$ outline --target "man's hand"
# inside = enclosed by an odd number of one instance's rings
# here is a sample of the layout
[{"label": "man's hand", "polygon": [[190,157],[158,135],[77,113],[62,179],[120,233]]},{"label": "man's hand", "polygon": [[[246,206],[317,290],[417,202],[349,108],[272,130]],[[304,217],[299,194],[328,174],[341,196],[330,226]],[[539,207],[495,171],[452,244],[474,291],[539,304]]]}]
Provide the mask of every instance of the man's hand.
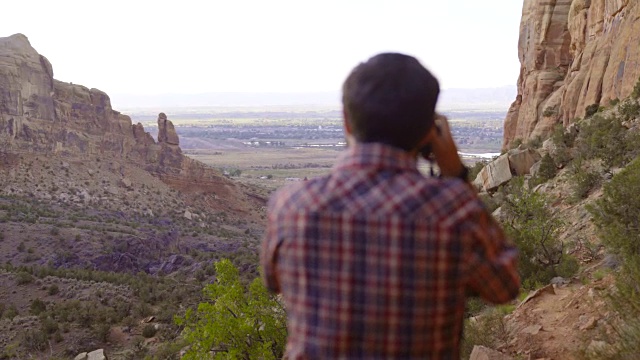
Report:
[{"label": "man's hand", "polygon": [[432,152],[435,158],[441,174],[442,176],[451,177],[457,177],[464,172],[464,166],[458,154],[458,150],[451,134],[450,128],[446,117],[436,113],[435,120],[435,124],[437,130],[430,143]]}]

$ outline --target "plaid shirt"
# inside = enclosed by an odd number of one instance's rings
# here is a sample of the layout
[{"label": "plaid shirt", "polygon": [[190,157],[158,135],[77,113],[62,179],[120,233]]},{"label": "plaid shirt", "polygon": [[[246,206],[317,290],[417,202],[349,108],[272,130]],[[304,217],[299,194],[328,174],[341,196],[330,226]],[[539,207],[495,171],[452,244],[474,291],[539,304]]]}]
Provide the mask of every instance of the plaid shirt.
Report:
[{"label": "plaid shirt", "polygon": [[289,359],[325,358],[458,359],[466,296],[472,294],[494,303],[505,303],[518,295],[519,283],[516,267],[517,252],[485,209],[473,190],[461,180],[453,178],[427,178],[418,172],[415,159],[406,152],[386,145],[371,143],[352,146],[344,153],[329,175],[283,188],[274,195],[269,204],[267,230],[262,249],[261,258],[266,285],[273,291],[281,292],[287,308],[289,337],[286,352]]}]

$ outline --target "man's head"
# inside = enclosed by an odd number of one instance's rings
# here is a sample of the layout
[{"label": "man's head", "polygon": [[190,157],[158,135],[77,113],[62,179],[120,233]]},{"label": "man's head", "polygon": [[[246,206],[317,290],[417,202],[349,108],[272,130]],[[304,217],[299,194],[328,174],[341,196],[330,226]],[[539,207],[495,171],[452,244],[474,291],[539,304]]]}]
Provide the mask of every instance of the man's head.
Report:
[{"label": "man's head", "polygon": [[434,112],[439,90],[438,80],[414,58],[406,55],[394,53],[383,53],[373,57],[366,62],[359,64],[350,74],[343,84],[343,103],[346,125],[357,142],[379,142],[401,148],[408,151],[413,150],[418,146],[433,125]]}]

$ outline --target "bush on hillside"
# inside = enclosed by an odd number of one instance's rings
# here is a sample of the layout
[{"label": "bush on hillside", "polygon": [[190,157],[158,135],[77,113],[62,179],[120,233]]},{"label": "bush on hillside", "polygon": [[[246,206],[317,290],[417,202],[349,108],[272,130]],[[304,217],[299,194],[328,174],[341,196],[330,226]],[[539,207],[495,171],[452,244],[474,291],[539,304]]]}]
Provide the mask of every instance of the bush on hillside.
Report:
[{"label": "bush on hillside", "polygon": [[460,354],[462,359],[468,359],[471,354],[473,347],[477,345],[495,349],[505,342],[508,338],[509,334],[506,322],[504,318],[506,314],[501,307],[493,307],[488,309],[478,317],[466,319],[464,325],[464,330]]},{"label": "bush on hillside", "polygon": [[564,253],[564,243],[558,239],[558,233],[563,224],[558,218],[553,216],[548,208],[547,201],[543,194],[535,192],[524,186],[523,178],[519,177],[511,181],[504,189],[505,193],[503,207],[503,225],[507,234],[514,240],[520,251],[519,270],[522,281],[523,287],[531,289],[539,285],[548,283],[555,276],[569,277],[577,271],[577,260]]},{"label": "bush on hillside", "polygon": [[628,131],[622,124],[621,118],[615,117],[606,117],[598,115],[593,117],[582,125],[580,130],[578,142],[579,153],[586,159],[598,158],[602,159],[604,168],[606,169],[625,165],[637,152],[640,140],[636,132]]},{"label": "bush on hillside", "polygon": [[550,117],[558,114],[558,109],[557,105],[555,106],[545,108],[542,115],[545,117]]},{"label": "bush on hillside", "polygon": [[633,90],[631,94],[631,96],[633,99],[637,99],[640,98],[640,78],[635,85]]},{"label": "bush on hillside", "polygon": [[613,324],[617,338],[610,340],[611,345],[597,352],[593,358],[602,359],[635,359],[640,350],[640,292],[638,286],[640,279],[640,160],[636,159],[620,173],[604,186],[604,195],[589,210],[599,231],[599,236],[609,251],[618,255],[622,260],[622,267],[617,277],[616,290],[610,294],[610,305],[621,316],[622,322]]},{"label": "bush on hillside", "polygon": [[570,132],[566,131],[566,130],[562,124],[557,124],[554,128],[551,137],[552,141],[556,147],[572,147],[576,138],[576,134],[574,132]]},{"label": "bush on hillside", "polygon": [[148,324],[143,328],[142,332],[142,336],[146,338],[150,338],[155,336],[157,332],[157,331],[156,327],[152,324]]},{"label": "bush on hillside", "polygon": [[599,104],[595,103],[590,105],[585,108],[585,117],[590,117],[594,115],[598,112],[600,107]]},{"label": "bush on hillside", "polygon": [[582,158],[576,158],[571,165],[571,187],[572,191],[570,199],[573,202],[577,202],[587,197],[591,190],[599,185],[601,181],[601,177],[599,173],[589,169],[585,169]]},{"label": "bush on hillside", "polygon": [[553,179],[556,175],[558,170],[554,160],[547,152],[540,161],[540,166],[538,171],[534,177],[532,178],[531,183],[533,186],[544,183],[551,179]]},{"label": "bush on hillside", "polygon": [[620,115],[623,121],[627,121],[632,120],[640,116],[640,105],[638,100],[628,99],[622,102],[618,108],[618,112]]}]

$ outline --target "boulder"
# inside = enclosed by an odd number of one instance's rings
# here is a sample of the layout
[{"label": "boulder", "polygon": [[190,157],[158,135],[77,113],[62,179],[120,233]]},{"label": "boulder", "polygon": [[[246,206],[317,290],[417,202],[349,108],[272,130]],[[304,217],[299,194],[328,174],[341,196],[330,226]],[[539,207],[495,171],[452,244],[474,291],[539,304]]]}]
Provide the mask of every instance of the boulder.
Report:
[{"label": "boulder", "polygon": [[579,330],[584,331],[594,329],[597,325],[599,320],[595,317],[583,318],[584,315],[580,317],[579,324]]},{"label": "boulder", "polygon": [[129,188],[128,189],[132,187],[132,182],[131,180],[127,178],[123,178],[122,180],[122,184],[125,188]]},{"label": "boulder", "polygon": [[513,176],[511,170],[509,159],[509,154],[503,154],[495,160],[487,164],[479,173],[474,181],[474,184],[482,184],[482,188],[487,192],[496,190],[499,186],[504,184],[511,180]]},{"label": "boulder", "polygon": [[98,349],[87,354],[87,360],[106,360],[108,359],[104,352],[104,349]]},{"label": "boulder", "polygon": [[471,354],[469,360],[513,360],[513,358],[497,351],[483,346],[479,346],[475,345],[473,349]]},{"label": "boulder", "polygon": [[521,330],[520,333],[524,334],[533,335],[537,335],[542,329],[542,325],[538,324],[534,324],[526,327]]},{"label": "boulder", "polygon": [[87,352],[83,352],[79,354],[73,359],[76,360],[87,360],[88,354]]},{"label": "boulder", "polygon": [[541,160],[541,156],[536,150],[530,149],[517,149],[509,151],[509,157],[508,157],[512,173],[518,176],[529,174],[532,166],[537,162]]}]

